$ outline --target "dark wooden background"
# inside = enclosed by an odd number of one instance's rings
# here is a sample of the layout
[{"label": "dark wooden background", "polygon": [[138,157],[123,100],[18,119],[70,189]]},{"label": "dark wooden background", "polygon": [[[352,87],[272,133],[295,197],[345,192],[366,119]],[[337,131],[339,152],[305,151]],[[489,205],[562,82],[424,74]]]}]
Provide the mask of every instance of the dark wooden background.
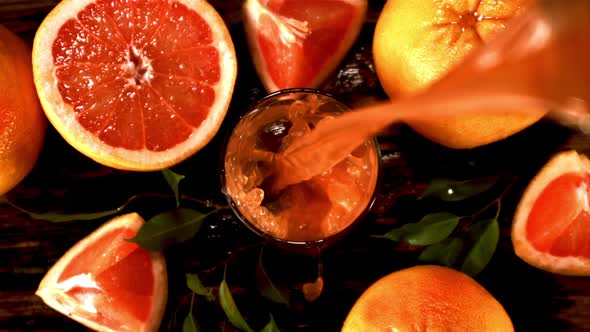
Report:
[{"label": "dark wooden background", "polygon": [[[403,125],[395,125],[379,136],[383,157],[383,175],[380,192],[373,210],[349,235],[321,254],[321,259],[285,252],[273,247],[265,247],[265,266],[272,277],[289,285],[293,297],[291,308],[278,308],[261,303],[252,284],[261,241],[236,220],[229,211],[209,220],[197,238],[167,250],[170,296],[161,331],[178,331],[188,310],[189,293],[184,282],[184,272],[199,272],[207,286],[218,286],[226,262],[228,281],[242,310],[253,326],[262,326],[271,310],[282,330],[338,331],[347,312],[363,290],[380,277],[388,273],[417,263],[416,252],[401,250],[391,242],[369,238],[371,234],[380,234],[399,223],[416,220],[434,207],[418,203],[416,198],[434,176],[464,179],[490,175],[505,175],[516,181],[504,200],[500,218],[501,240],[492,261],[476,279],[500,301],[512,318],[517,331],[590,331],[590,278],[559,276],[533,268],[514,255],[509,237],[509,229],[514,209],[529,180],[553,153],[568,149],[590,152],[590,137],[545,120],[506,140],[473,150],[450,150],[427,141]],[[123,212],[137,211],[146,218],[174,206],[170,191],[159,172],[139,173],[120,171],[99,165],[74,150],[49,126],[44,148],[34,171],[7,196],[11,201],[34,212],[78,213],[108,210],[120,205],[133,194],[144,195],[126,207]],[[81,331],[85,328],[48,307],[34,293],[45,272],[67,249],[106,220],[55,223],[34,219],[7,204],[0,204],[0,331]],[[220,1],[211,1],[224,17],[232,34],[240,62],[238,80],[229,114],[220,132],[206,148],[171,170],[187,176],[179,188],[184,196],[182,204],[188,207],[203,208],[202,202],[225,206],[219,183],[219,163],[224,138],[242,113],[264,93],[253,69],[246,46],[240,16],[241,1]],[[365,28],[347,59],[322,88],[352,106],[385,98],[373,71],[370,47],[374,22],[384,1],[372,1]],[[0,1],[0,22],[31,42],[37,26],[56,1],[47,1],[34,10],[17,10]],[[231,330],[217,307],[198,304],[195,315],[207,328]],[[308,303],[301,299],[301,283],[315,280],[321,263],[325,284],[324,292],[316,302]]]}]

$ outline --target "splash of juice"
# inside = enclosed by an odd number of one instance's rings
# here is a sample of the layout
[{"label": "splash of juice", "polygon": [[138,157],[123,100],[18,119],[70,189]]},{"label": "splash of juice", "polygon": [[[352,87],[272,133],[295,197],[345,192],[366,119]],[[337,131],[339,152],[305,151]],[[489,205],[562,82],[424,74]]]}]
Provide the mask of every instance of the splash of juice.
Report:
[{"label": "splash of juice", "polygon": [[425,121],[442,117],[473,113],[503,114],[526,113],[545,114],[548,110],[555,111],[551,114],[560,119],[573,120],[588,119],[587,104],[590,100],[590,0],[570,0],[566,1],[539,1],[524,15],[514,19],[506,31],[475,53],[425,92],[412,98],[371,106],[348,113],[319,125],[309,134],[301,137],[275,159],[277,174],[272,190],[277,192],[288,186],[308,179],[335,165],[360,143],[394,122],[401,121]]},{"label": "splash of juice", "polygon": [[277,174],[274,165],[275,157],[287,149],[294,142],[310,133],[312,129],[348,110],[345,106],[325,95],[309,92],[286,92],[262,101],[255,110],[245,116],[235,128],[226,148],[225,163],[225,189],[235,206],[250,225],[261,233],[286,241],[307,243],[322,240],[342,231],[354,222],[365,210],[370,203],[377,184],[379,161],[378,147],[375,140],[366,139],[349,152],[335,164],[305,181],[300,181],[277,192],[272,191]]}]

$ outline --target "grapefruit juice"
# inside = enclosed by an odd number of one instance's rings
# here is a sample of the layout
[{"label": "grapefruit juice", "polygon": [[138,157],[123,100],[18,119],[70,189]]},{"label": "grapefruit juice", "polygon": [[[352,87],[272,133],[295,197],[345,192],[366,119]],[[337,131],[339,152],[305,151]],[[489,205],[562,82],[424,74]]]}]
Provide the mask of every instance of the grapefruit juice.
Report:
[{"label": "grapefruit juice", "polygon": [[370,139],[365,141],[338,163],[309,179],[288,186],[277,191],[273,189],[273,181],[281,171],[280,164],[275,162],[294,140],[309,133],[319,123],[347,111],[347,107],[327,95],[308,90],[286,90],[270,95],[264,99],[238,123],[228,142],[224,162],[225,193],[234,209],[248,226],[261,235],[287,242],[300,242],[307,243],[321,241],[342,232],[358,220],[372,203],[379,173],[380,155],[376,140]]}]

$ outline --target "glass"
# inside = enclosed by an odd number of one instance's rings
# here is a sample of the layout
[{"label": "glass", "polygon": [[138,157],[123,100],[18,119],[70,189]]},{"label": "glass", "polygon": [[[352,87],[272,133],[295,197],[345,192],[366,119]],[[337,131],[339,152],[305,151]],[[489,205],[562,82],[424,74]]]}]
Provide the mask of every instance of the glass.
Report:
[{"label": "glass", "polygon": [[307,134],[320,123],[350,110],[346,106],[327,95],[315,90],[305,89],[291,89],[276,92],[262,99],[249,113],[244,116],[233,130],[226,147],[222,177],[224,193],[235,212],[246,225],[258,234],[284,243],[305,245],[310,247],[325,243],[340,236],[366,213],[373,202],[378,182],[381,163],[380,152],[376,139],[367,139],[339,162],[318,175],[304,181],[276,190],[274,180],[281,171],[279,160],[282,152],[297,138]]}]

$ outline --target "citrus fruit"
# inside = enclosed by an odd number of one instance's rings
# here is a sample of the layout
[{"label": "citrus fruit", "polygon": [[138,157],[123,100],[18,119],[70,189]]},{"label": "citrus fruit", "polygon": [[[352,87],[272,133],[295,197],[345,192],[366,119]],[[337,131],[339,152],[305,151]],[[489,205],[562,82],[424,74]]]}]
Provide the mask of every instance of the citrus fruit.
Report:
[{"label": "citrus fruit", "polygon": [[23,40],[11,31],[0,25],[0,157],[0,195],[4,194],[13,188],[27,176],[34,166],[43,147],[47,122],[38,100],[33,82],[33,75],[31,65],[31,56],[30,49]]},{"label": "citrus fruit", "polygon": [[268,92],[290,88],[316,88],[333,72],[346,55],[360,33],[367,9],[367,0],[247,0],[244,5],[244,16],[245,30],[254,64],[264,86]]},{"label": "citrus fruit", "polygon": [[549,160],[546,164],[535,176],[526,189],[517,207],[513,221],[511,238],[516,254],[526,262],[543,270],[555,273],[570,275],[590,275],[590,228],[587,224],[590,220],[589,186],[590,182],[590,162],[586,156],[579,154],[573,150],[558,153]]},{"label": "citrus fruit", "polygon": [[92,329],[102,331],[157,331],[163,315],[167,298],[167,275],[164,257],[159,253],[150,252],[125,239],[133,238],[144,222],[137,213],[129,213],[112,219],[76,244],[63,255],[47,273],[41,282],[36,293],[50,307]]},{"label": "citrus fruit", "polygon": [[229,107],[237,72],[236,56],[230,35],[222,19],[212,6],[203,0],[158,0],[140,2],[95,0],[64,0],[57,5],[44,20],[36,33],[33,48],[33,65],[36,88],[44,110],[51,123],[73,147],[98,162],[119,169],[145,171],[163,169],[184,160],[205,146],[217,132]]},{"label": "citrus fruit", "polygon": [[[374,34],[373,47],[375,66],[379,81],[390,98],[414,96],[426,90],[457,66],[470,54],[505,29],[510,19],[517,16],[526,9],[526,0],[489,1],[429,0],[398,0],[387,2],[378,19]],[[433,119],[426,121],[407,121],[410,126],[419,133],[433,141],[451,148],[473,148],[503,139],[531,125],[544,116],[545,111],[533,110],[529,113],[514,114],[507,111],[502,114],[502,110],[493,110],[494,114],[473,114]]]},{"label": "citrus fruit", "polygon": [[343,326],[342,332],[383,331],[491,331],[498,332],[514,330],[511,320],[501,304],[484,288],[468,275],[446,267],[430,265],[412,267],[394,272],[378,280],[362,293],[348,314]]}]

